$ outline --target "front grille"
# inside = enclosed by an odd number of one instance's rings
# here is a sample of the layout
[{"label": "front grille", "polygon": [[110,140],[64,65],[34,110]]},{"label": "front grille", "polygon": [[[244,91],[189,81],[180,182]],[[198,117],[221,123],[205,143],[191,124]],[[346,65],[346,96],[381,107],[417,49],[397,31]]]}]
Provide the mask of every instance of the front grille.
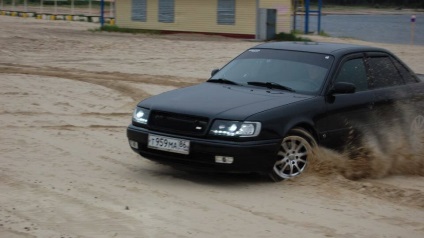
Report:
[{"label": "front grille", "polygon": [[166,112],[156,111],[152,111],[150,115],[148,123],[151,128],[156,130],[168,132],[172,132],[181,134],[192,135],[204,135],[206,131],[208,123],[208,118],[192,116],[185,115]]}]

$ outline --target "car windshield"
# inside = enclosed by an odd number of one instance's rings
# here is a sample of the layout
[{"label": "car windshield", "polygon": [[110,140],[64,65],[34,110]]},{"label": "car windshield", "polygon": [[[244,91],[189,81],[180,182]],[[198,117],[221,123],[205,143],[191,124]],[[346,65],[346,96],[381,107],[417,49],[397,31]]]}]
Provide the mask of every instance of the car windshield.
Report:
[{"label": "car windshield", "polygon": [[212,77],[208,82],[232,82],[232,84],[244,85],[248,85],[256,87],[262,87],[271,88],[279,90],[294,91],[299,93],[314,94],[320,90],[324,82],[330,67],[334,59],[333,56],[322,54],[304,52],[290,51],[274,49],[250,49],[239,56],[225,66]]}]

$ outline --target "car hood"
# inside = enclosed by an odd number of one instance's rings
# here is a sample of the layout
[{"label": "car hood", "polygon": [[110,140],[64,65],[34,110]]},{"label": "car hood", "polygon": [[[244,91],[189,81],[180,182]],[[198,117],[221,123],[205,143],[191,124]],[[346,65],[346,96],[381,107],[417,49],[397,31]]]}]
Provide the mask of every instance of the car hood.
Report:
[{"label": "car hood", "polygon": [[270,89],[245,86],[227,85],[215,83],[203,83],[198,85],[174,90],[151,97],[139,103],[139,106],[155,110],[190,115],[212,118],[235,120],[246,120],[249,116],[274,108],[301,101],[313,97],[308,95],[303,95],[285,91]]}]

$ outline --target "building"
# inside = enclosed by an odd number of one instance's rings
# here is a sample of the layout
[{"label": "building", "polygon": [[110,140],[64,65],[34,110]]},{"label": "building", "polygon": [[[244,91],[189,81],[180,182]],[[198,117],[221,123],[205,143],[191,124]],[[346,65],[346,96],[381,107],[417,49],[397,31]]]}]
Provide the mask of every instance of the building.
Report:
[{"label": "building", "polygon": [[167,32],[190,32],[223,35],[237,37],[263,39],[267,39],[280,32],[290,32],[291,28],[291,0],[120,0],[116,2],[115,17],[116,25],[122,28],[129,28],[153,30],[159,30]]}]

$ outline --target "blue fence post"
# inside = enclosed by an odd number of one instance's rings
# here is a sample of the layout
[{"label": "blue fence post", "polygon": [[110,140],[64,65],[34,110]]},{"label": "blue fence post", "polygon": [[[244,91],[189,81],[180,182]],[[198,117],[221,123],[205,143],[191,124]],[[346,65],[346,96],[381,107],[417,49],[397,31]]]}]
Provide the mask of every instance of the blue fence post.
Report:
[{"label": "blue fence post", "polygon": [[104,25],[104,0],[101,0],[100,3],[101,8],[100,13],[100,22],[102,28]]},{"label": "blue fence post", "polygon": [[308,34],[309,32],[309,16],[310,0],[305,0],[305,23],[304,34]]},{"label": "blue fence post", "polygon": [[321,32],[321,18],[322,4],[322,0],[319,0],[318,3],[318,34],[322,33]]}]

